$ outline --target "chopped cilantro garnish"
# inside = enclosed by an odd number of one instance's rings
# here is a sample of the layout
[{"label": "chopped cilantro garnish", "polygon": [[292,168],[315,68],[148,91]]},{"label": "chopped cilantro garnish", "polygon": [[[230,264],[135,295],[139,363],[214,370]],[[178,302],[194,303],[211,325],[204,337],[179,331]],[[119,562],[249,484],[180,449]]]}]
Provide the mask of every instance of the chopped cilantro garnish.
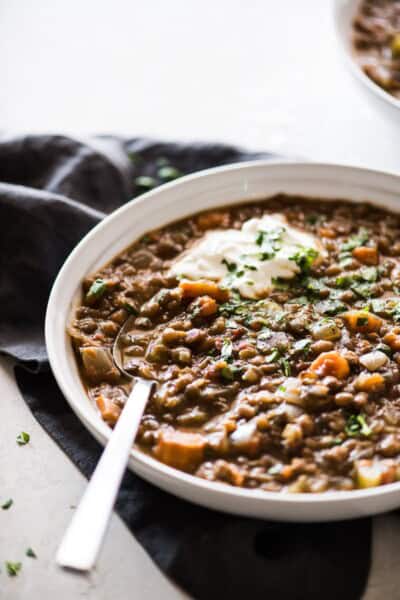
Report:
[{"label": "chopped cilantro garnish", "polygon": [[369,239],[368,231],[364,228],[360,228],[357,234],[352,236],[345,242],[341,246],[341,253],[350,251],[358,247],[366,245]]},{"label": "chopped cilantro garnish", "polygon": [[224,259],[221,260],[221,263],[225,265],[228,271],[228,272],[232,273],[236,272],[237,268],[237,264],[233,262],[230,262],[224,258]]},{"label": "chopped cilantro garnish", "polygon": [[318,255],[318,252],[313,248],[303,246],[299,246],[299,248],[297,252],[288,259],[294,261],[304,274],[307,274]]},{"label": "chopped cilantro garnish", "polygon": [[368,317],[360,316],[358,317],[357,318],[356,325],[360,327],[367,325],[369,320],[368,321]]},{"label": "chopped cilantro garnish", "polygon": [[319,312],[326,315],[333,316],[342,312],[346,310],[347,308],[345,304],[337,300],[333,299],[321,301],[315,305],[315,309]]},{"label": "chopped cilantro garnish", "polygon": [[157,172],[157,176],[164,181],[171,181],[180,177],[182,174],[178,169],[174,167],[169,165],[165,165],[160,167]]},{"label": "chopped cilantro garnish", "polygon": [[286,391],[286,387],[284,385],[280,385],[277,389],[279,391],[284,392]]},{"label": "chopped cilantro garnish", "polygon": [[331,445],[338,445],[342,444],[343,440],[339,438],[334,438],[336,439],[333,439],[331,443],[333,444]]},{"label": "chopped cilantro garnish", "polygon": [[139,314],[135,307],[130,304],[131,303],[125,302],[122,305],[124,309],[125,309],[131,314],[136,316]]},{"label": "chopped cilantro garnish", "polygon": [[89,302],[93,302],[99,300],[103,296],[107,289],[107,283],[102,279],[98,277],[92,284],[89,290],[86,295],[86,300]]},{"label": "chopped cilantro garnish", "polygon": [[375,282],[377,281],[379,276],[378,271],[376,267],[362,267],[359,272],[360,278],[365,281],[370,282]]},{"label": "chopped cilantro garnish", "polygon": [[273,349],[270,355],[265,359],[267,363],[276,362],[277,362],[280,357],[280,353],[278,349],[274,348],[276,349]]},{"label": "chopped cilantro garnish", "polygon": [[13,500],[11,499],[9,499],[1,505],[1,507],[3,510],[7,510],[12,506],[13,502]]},{"label": "chopped cilantro garnish", "polygon": [[365,282],[366,283],[360,283],[352,285],[351,288],[356,294],[364,299],[369,299],[372,295],[372,290],[371,285]]},{"label": "chopped cilantro garnish", "polygon": [[277,252],[281,249],[282,239],[283,234],[285,229],[282,227],[266,231],[260,230],[257,235],[256,239],[256,243],[261,249],[261,254],[259,258],[262,260],[267,260],[274,257]]},{"label": "chopped cilantro garnish", "polygon": [[221,351],[221,358],[227,362],[230,362],[232,359],[233,347],[232,343],[229,339],[225,339],[222,346]]},{"label": "chopped cilantro garnish", "polygon": [[293,350],[296,352],[302,352],[304,355],[304,357],[307,357],[308,353],[309,353],[311,344],[311,340],[309,339],[303,339],[295,342],[293,346]]},{"label": "chopped cilantro garnish", "polygon": [[311,277],[304,277],[301,282],[307,293],[311,295],[311,296],[315,295],[315,296],[319,297],[321,291],[327,289],[327,288],[323,279],[319,279]]},{"label": "chopped cilantro garnish", "polygon": [[370,305],[373,312],[379,315],[392,317],[395,322],[400,321],[400,301],[396,298],[379,298],[371,300]]},{"label": "chopped cilantro garnish", "polygon": [[157,183],[156,179],[150,176],[138,176],[134,181],[135,185],[142,190],[142,191],[147,190],[154,188],[157,184]]},{"label": "chopped cilantro garnish", "polygon": [[371,283],[376,282],[379,276],[378,270],[374,267],[362,267],[360,270],[350,274],[340,276],[336,278],[335,283],[336,287],[343,289],[350,289],[362,298],[367,299],[372,295]]},{"label": "chopped cilantro garnish", "polygon": [[272,278],[272,283],[275,288],[280,291],[285,291],[289,290],[290,286],[290,282],[282,278],[279,277],[275,278],[276,277]]},{"label": "chopped cilantro garnish", "polygon": [[365,417],[361,414],[357,415],[352,414],[354,415],[350,415],[346,422],[345,431],[348,436],[353,437],[359,435],[367,437],[371,435],[372,431],[365,421]]},{"label": "chopped cilantro garnish", "polygon": [[29,434],[25,432],[22,432],[17,436],[16,441],[18,445],[26,445],[30,440],[30,436]]},{"label": "chopped cilantro garnish", "polygon": [[26,556],[33,558],[37,558],[37,556],[35,552],[34,552],[32,548],[28,547],[30,548],[27,548],[26,552]]},{"label": "chopped cilantro garnish", "polygon": [[22,567],[22,566],[21,562],[16,562],[6,561],[5,564],[7,572],[9,576],[17,576]]},{"label": "chopped cilantro garnish", "polygon": [[289,362],[286,358],[282,358],[279,362],[280,362],[280,365],[285,376],[289,377],[291,374],[291,367]]},{"label": "chopped cilantro garnish", "polygon": [[228,381],[233,381],[236,375],[240,373],[241,371],[242,370],[234,365],[230,364],[225,367],[221,368],[219,372],[222,378]]}]

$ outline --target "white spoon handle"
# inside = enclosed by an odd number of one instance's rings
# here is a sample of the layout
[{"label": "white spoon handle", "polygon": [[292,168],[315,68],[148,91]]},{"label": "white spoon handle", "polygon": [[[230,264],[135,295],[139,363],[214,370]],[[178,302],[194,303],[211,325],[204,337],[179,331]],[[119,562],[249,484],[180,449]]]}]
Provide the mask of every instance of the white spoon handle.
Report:
[{"label": "white spoon handle", "polygon": [[83,571],[88,571],[94,566],[113,507],[120,484],[141,419],[152,388],[152,382],[144,380],[138,380],[135,384],[106,447],[99,461],[77,509],[67,530],[57,553],[56,560],[59,565]]}]

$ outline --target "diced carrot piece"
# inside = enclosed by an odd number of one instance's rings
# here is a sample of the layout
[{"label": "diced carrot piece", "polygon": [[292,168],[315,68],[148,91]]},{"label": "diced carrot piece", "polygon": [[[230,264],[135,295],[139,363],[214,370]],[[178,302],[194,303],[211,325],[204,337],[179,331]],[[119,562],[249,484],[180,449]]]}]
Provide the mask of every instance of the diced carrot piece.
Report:
[{"label": "diced carrot piece", "polygon": [[397,469],[395,465],[396,464],[390,463],[392,464],[385,464],[385,468],[382,473],[382,484],[386,484],[391,483],[396,480],[396,475]]},{"label": "diced carrot piece", "polygon": [[355,386],[357,390],[367,392],[377,392],[383,389],[385,385],[384,379],[382,375],[378,373],[369,374],[365,374],[361,373],[355,381]]},{"label": "diced carrot piece", "polygon": [[104,421],[113,426],[117,421],[121,413],[122,408],[115,403],[110,399],[102,395],[99,395],[96,400],[96,403],[99,410]]},{"label": "diced carrot piece", "polygon": [[279,474],[282,478],[286,480],[290,479],[293,475],[294,473],[294,469],[292,465],[284,465]]},{"label": "diced carrot piece", "polygon": [[210,296],[205,295],[198,298],[195,310],[196,310],[196,314],[202,317],[205,317],[213,315],[217,312],[218,309],[217,304],[215,299]]},{"label": "diced carrot piece", "polygon": [[394,328],[391,332],[387,333],[383,338],[383,342],[388,345],[389,345],[391,349],[395,351],[399,351],[400,349],[400,331],[397,331],[398,328]]},{"label": "diced carrot piece", "polygon": [[215,282],[206,280],[190,281],[180,281],[179,288],[182,292],[183,298],[197,298],[195,297],[206,295],[218,301],[223,302],[227,300],[229,296],[229,290],[222,288]]},{"label": "diced carrot piece", "polygon": [[350,370],[348,360],[335,351],[321,353],[310,365],[310,370],[315,372],[320,376],[326,376],[330,375],[343,379],[349,374]]},{"label": "diced carrot piece", "polygon": [[352,310],[344,313],[340,315],[344,320],[346,325],[350,330],[359,332],[363,333],[372,332],[379,330],[383,322],[381,318],[370,312],[361,310]]},{"label": "diced carrot piece", "polygon": [[165,430],[160,433],[157,445],[154,450],[155,456],[161,461],[175,468],[187,471],[193,470],[203,459],[206,441],[202,435],[196,433],[192,433],[170,430]]},{"label": "diced carrot piece", "polygon": [[372,247],[365,247],[362,246],[355,248],[352,252],[353,255],[357,260],[366,265],[377,265],[379,261],[378,252],[376,248]]},{"label": "diced carrot piece", "polygon": [[197,217],[197,224],[201,230],[206,230],[230,225],[229,224],[229,213],[221,211],[210,211],[212,212],[203,213]]},{"label": "diced carrot piece", "polygon": [[332,229],[327,227],[320,227],[318,231],[319,235],[326,238],[333,239],[337,237],[337,233]]}]

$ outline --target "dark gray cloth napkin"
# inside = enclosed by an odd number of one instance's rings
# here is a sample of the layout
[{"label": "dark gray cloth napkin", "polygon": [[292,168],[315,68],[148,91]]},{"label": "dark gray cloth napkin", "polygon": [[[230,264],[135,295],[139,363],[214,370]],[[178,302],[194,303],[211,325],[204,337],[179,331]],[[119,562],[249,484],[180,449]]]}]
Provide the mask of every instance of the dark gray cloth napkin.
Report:
[{"label": "dark gray cloth napkin", "polygon": [[[15,359],[17,382],[34,416],[82,472],[89,478],[102,450],[73,414],[58,388],[49,369],[43,335],[43,324],[47,300],[52,283],[64,260],[76,244],[100,219],[142,191],[180,173],[188,173],[209,167],[251,159],[268,158],[272,155],[245,152],[237,148],[216,144],[174,144],[141,139],[123,139],[104,135],[84,141],[61,136],[0,137],[0,352]],[[184,502],[148,484],[129,472],[125,475],[116,506],[118,513],[161,569],[197,599],[243,598],[247,596],[283,600],[354,600],[361,597],[370,568],[371,524],[370,519],[324,524],[283,524],[236,517],[215,512]]]}]

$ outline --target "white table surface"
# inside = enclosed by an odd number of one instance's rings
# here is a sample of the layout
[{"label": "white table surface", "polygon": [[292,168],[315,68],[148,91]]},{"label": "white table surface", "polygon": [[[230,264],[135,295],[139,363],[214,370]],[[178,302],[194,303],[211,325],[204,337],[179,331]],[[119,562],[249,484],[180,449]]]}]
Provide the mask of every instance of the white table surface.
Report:
[{"label": "white table surface", "polygon": [[[117,133],[186,140],[217,140],[324,161],[332,161],[400,171],[399,131],[370,105],[346,71],[337,52],[328,0],[253,0],[247,3],[237,0],[145,0],[70,0],[66,3],[59,0],[2,0],[0,7],[0,132],[58,132],[78,136],[94,133]],[[181,594],[159,571],[115,515],[97,569],[88,578],[59,570],[54,564],[54,551],[86,483],[81,475],[34,420],[16,388],[10,364],[0,362],[0,395],[3,413],[0,422],[0,501],[13,496],[15,504],[7,511],[0,511],[0,561],[23,559],[23,569],[17,578],[8,578],[1,565],[0,598],[10,600],[74,600],[81,597],[91,600],[125,600],[128,596],[148,600],[181,598]],[[391,515],[374,519],[374,560],[365,600],[399,597],[400,574],[396,566],[400,548],[400,521]],[[33,441],[27,446],[18,448],[14,439],[21,430],[29,431]],[[38,554],[38,560],[26,558],[23,551],[31,545]]]}]

